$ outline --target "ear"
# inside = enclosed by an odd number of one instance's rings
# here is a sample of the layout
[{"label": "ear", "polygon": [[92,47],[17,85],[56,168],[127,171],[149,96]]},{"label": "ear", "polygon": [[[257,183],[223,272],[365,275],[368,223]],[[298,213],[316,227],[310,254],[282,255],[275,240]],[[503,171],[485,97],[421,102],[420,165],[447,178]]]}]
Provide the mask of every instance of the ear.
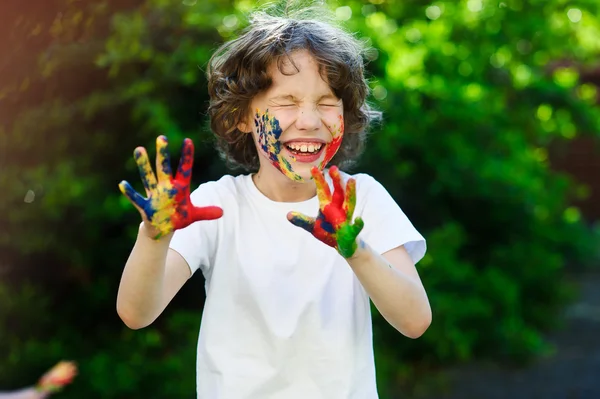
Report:
[{"label": "ear", "polygon": [[237,129],[243,133],[251,133],[252,129],[251,130],[251,126],[247,121],[247,117],[241,119],[237,126]]}]

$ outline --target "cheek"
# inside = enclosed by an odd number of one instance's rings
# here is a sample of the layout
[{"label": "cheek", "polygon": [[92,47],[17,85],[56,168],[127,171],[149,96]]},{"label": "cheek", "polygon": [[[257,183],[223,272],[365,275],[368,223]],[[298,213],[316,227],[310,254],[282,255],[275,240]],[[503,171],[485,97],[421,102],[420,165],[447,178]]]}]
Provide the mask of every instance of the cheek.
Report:
[{"label": "cheek", "polygon": [[332,135],[332,140],[326,145],[325,152],[320,168],[321,169],[325,168],[329,162],[335,155],[339,149],[341,145],[344,133],[344,121],[342,115],[338,115],[334,122],[328,122],[329,130]]},{"label": "cheek", "polygon": [[326,120],[326,123],[330,132],[334,138],[343,136],[344,132],[344,120],[342,114],[336,113],[338,114],[334,115]]},{"label": "cheek", "polygon": [[283,131],[287,129],[293,119],[293,117],[290,112],[273,112],[269,110],[262,112],[257,110],[254,115],[254,132],[259,141],[262,139],[275,140],[279,140],[280,137]]},{"label": "cheek", "polygon": [[282,131],[287,130],[297,117],[297,113],[292,109],[284,110],[269,111],[272,119],[277,121],[278,125]]},{"label": "cheek", "polygon": [[333,140],[329,143],[328,143],[326,147],[322,165],[323,165],[324,168],[328,162],[333,158],[339,149],[341,145],[343,137],[343,133],[341,133],[333,138]]}]

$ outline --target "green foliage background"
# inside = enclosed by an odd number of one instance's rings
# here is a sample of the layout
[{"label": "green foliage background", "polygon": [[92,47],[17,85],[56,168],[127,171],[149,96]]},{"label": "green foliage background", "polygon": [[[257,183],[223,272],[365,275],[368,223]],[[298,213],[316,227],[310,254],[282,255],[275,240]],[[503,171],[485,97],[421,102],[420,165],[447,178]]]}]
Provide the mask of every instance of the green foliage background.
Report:
[{"label": "green foliage background", "polygon": [[[579,79],[580,70],[593,67],[600,52],[600,4],[596,1],[543,0],[402,2],[397,0],[329,2],[339,19],[371,45],[369,69],[374,105],[384,112],[384,123],[373,132],[367,151],[355,170],[370,173],[385,185],[428,241],[429,252],[418,266],[433,306],[434,322],[419,341],[404,339],[375,314],[375,334],[380,394],[385,399],[423,371],[476,358],[489,358],[499,361],[524,361],[549,349],[541,336],[559,322],[557,315],[570,293],[564,279],[567,264],[588,265],[598,259],[598,233],[572,204],[586,195],[587,189],[551,167],[548,150],[584,135],[597,136],[600,129],[597,88]],[[185,136],[196,141],[195,184],[229,173],[215,152],[205,116],[207,97],[203,70],[212,50],[244,25],[253,1],[123,0],[88,2],[73,0],[35,1],[5,2],[0,8],[10,21],[0,28],[2,59],[0,63],[0,180],[2,186],[0,244],[0,385],[5,390],[28,385],[59,358],[72,358],[80,364],[80,377],[60,398],[193,397],[195,349],[204,293],[201,276],[195,276],[156,323],[142,331],[128,331],[117,318],[114,304],[120,275],[137,231],[138,215],[116,189],[120,179],[135,181],[137,171],[130,153],[140,144],[152,151],[155,136],[166,133],[175,152]]]}]

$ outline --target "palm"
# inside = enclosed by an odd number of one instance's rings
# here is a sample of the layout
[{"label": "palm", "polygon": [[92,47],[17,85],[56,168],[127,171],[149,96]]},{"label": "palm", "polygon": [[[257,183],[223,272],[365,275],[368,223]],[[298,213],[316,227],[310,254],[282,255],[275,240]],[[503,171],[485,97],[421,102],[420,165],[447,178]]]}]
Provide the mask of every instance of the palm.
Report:
[{"label": "palm", "polygon": [[55,392],[61,389],[65,385],[70,384],[77,373],[77,367],[75,363],[68,361],[61,361],[42,376],[38,382],[37,387],[38,392],[46,393]]},{"label": "palm", "polygon": [[172,174],[167,139],[161,135],[157,140],[156,176],[152,170],[146,150],[141,147],[136,148],[134,154],[146,192],[148,198],[145,198],[138,193],[125,181],[119,185],[121,190],[141,213],[144,220],[149,222],[156,231],[156,238],[160,237],[187,226],[196,221],[203,220],[212,220],[221,217],[223,212],[221,208],[212,206],[206,207],[197,207],[192,204],[190,197],[190,187],[194,148],[191,139],[185,139],[182,151],[182,156],[175,178]]},{"label": "palm", "polygon": [[330,246],[336,248],[341,255],[347,258],[353,255],[356,248],[356,239],[364,225],[362,218],[357,218],[352,222],[356,201],[355,179],[349,179],[344,190],[338,168],[334,166],[329,171],[334,184],[334,191],[332,195],[321,171],[315,167],[311,171],[316,184],[320,207],[317,217],[313,218],[296,212],[289,212],[288,217],[291,223],[308,231],[321,241]]}]

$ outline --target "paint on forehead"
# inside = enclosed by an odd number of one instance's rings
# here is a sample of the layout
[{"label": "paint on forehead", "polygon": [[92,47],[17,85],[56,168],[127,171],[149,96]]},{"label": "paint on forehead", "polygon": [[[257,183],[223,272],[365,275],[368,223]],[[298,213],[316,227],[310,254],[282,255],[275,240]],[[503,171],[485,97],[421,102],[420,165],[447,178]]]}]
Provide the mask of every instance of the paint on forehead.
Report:
[{"label": "paint on forehead", "polygon": [[292,165],[282,154],[282,144],[279,140],[282,132],[278,119],[270,115],[267,109],[263,114],[257,108],[254,120],[257,131],[259,145],[263,152],[271,163],[274,166],[287,177],[295,181],[303,181],[301,176],[294,172]]},{"label": "paint on forehead", "polygon": [[323,159],[319,166],[319,170],[323,170],[335,155],[338,151],[341,145],[344,133],[344,124],[343,115],[338,115],[339,125],[333,125],[330,129],[333,139],[330,143],[327,143],[324,150],[325,154]]}]

